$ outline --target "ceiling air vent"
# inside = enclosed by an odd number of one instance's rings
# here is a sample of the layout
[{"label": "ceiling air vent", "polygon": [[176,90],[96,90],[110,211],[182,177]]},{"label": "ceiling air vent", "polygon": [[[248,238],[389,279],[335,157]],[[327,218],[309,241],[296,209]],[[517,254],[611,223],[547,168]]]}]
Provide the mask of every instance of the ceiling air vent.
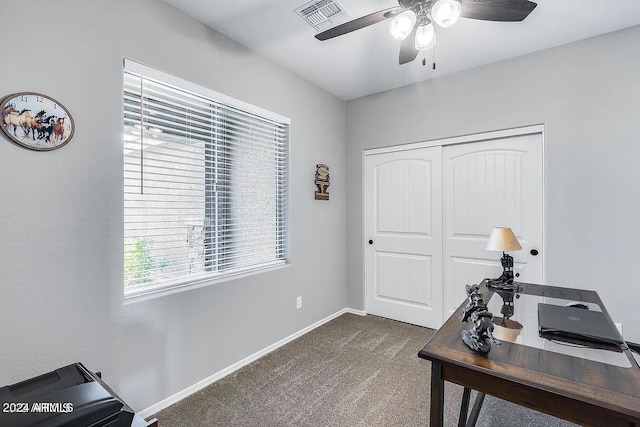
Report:
[{"label": "ceiling air vent", "polygon": [[299,15],[309,24],[317,30],[320,31],[330,28],[338,24],[348,21],[351,17],[342,5],[335,0],[313,0],[294,10]]}]

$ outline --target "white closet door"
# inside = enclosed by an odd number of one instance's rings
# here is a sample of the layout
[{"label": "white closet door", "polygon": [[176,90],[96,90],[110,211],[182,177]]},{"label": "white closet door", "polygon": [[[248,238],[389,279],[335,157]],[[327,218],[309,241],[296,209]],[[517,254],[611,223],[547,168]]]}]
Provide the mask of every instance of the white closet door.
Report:
[{"label": "white closet door", "polygon": [[466,297],[464,285],[477,283],[486,277],[498,277],[502,271],[500,260],[502,253],[484,250],[493,226],[508,226],[512,228],[524,250],[508,253],[514,257],[514,272],[520,273],[519,282],[542,283],[543,278],[542,263],[543,218],[542,133],[535,133],[486,141],[447,146],[443,149],[444,187],[444,317],[448,317]]},{"label": "white closet door", "polygon": [[438,328],[441,324],[443,312],[442,297],[442,146],[370,155],[366,156],[365,209],[365,284],[365,304],[368,313],[423,326]]}]

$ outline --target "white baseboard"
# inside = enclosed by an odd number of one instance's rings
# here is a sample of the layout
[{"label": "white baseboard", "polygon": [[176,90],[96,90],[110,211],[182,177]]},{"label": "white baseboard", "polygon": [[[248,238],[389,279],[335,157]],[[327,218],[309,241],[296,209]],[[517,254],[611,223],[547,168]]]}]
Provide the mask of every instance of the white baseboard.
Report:
[{"label": "white baseboard", "polygon": [[362,310],[358,310],[350,308],[346,308],[344,309],[346,313],[349,313],[361,316],[366,316],[367,314],[367,312]]},{"label": "white baseboard", "polygon": [[218,372],[179,392],[139,412],[139,415],[145,419],[198,391],[234,372],[286,344],[322,325],[346,313],[365,316],[367,312],[349,308],[345,308],[337,312],[263,349]]}]

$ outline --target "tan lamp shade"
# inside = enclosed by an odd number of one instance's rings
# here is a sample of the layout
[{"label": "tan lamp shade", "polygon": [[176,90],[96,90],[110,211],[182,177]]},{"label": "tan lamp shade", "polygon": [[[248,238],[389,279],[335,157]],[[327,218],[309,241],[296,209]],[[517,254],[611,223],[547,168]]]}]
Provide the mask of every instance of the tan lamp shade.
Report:
[{"label": "tan lamp shade", "polygon": [[522,248],[510,227],[494,227],[490,235],[486,250],[495,251],[512,251],[521,250]]},{"label": "tan lamp shade", "polygon": [[517,338],[522,331],[523,325],[516,321],[499,317],[494,317],[494,336],[500,340],[510,342],[516,342]]}]

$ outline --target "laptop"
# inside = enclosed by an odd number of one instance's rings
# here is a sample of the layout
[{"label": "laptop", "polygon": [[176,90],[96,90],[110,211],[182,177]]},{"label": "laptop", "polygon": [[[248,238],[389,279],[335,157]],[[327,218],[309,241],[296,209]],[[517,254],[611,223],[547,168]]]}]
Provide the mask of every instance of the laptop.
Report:
[{"label": "laptop", "polygon": [[544,338],[555,339],[566,338],[603,344],[622,345],[626,344],[615,326],[603,312],[596,311],[580,308],[538,303],[538,313],[539,335]]}]

